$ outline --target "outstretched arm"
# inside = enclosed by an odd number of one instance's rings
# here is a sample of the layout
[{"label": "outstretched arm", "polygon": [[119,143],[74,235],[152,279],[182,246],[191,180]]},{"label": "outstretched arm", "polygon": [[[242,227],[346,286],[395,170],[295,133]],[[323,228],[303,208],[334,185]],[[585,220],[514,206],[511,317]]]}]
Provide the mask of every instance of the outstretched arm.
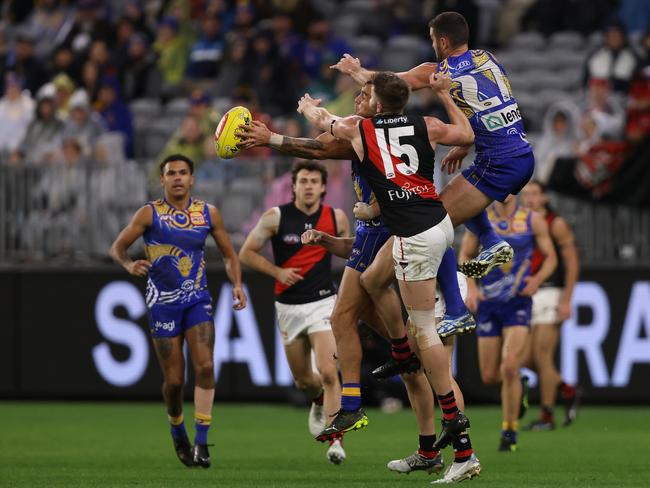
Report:
[{"label": "outstretched arm", "polygon": [[579,257],[575,242],[574,234],[565,220],[560,217],[553,219],[551,234],[553,239],[559,248],[563,261],[565,274],[564,279],[565,283],[560,303],[558,309],[558,313],[560,320],[565,320],[571,317],[571,301],[573,293],[579,274]]},{"label": "outstretched arm", "polygon": [[430,85],[441,101],[448,115],[450,120],[449,124],[444,123],[438,119],[433,117],[426,117],[427,126],[430,143],[438,143],[446,145],[458,145],[462,146],[474,144],[474,133],[468,119],[452,100],[449,91],[451,87],[451,79],[448,75],[432,74],[430,80]]},{"label": "outstretched arm", "polygon": [[334,159],[349,160],[356,156],[350,142],[334,138],[330,133],[324,133],[315,138],[295,138],[271,132],[265,124],[259,121],[253,121],[250,126],[244,125],[239,127],[238,135],[242,141],[239,145],[243,148],[250,148],[260,146],[268,146],[288,155],[308,159]]},{"label": "outstretched arm", "polygon": [[362,117],[358,116],[349,116],[344,118],[331,114],[324,107],[319,107],[320,99],[314,99],[308,94],[306,94],[300,99],[297,111],[305,116],[310,123],[324,131],[326,131],[336,138],[352,141],[358,137],[358,124]]},{"label": "outstretched arm", "polygon": [[341,258],[346,259],[350,256],[354,242],[354,237],[336,237],[324,232],[312,229],[304,232],[301,237],[301,242],[305,245],[320,245],[328,252]]},{"label": "outstretched arm", "polygon": [[138,260],[134,261],[129,257],[127,252],[129,248],[137,239],[141,237],[146,230],[152,223],[153,216],[151,207],[147,205],[140,208],[134,215],[131,221],[120,233],[110,248],[110,255],[114,261],[121,265],[132,275],[142,277],[147,276],[151,263],[146,260]]},{"label": "outstretched arm", "polygon": [[227,275],[233,285],[232,293],[234,301],[233,310],[240,310],[246,307],[247,299],[242,287],[241,272],[240,263],[237,254],[234,249],[228,234],[227,234],[221,214],[216,207],[209,205],[209,210],[212,227],[210,232],[222,254],[226,272]]},{"label": "outstretched arm", "polygon": [[[375,72],[362,67],[359,59],[352,56],[346,53],[338,62],[330,67],[339,71],[342,73],[350,75],[357,84],[363,85],[371,79]],[[429,87],[429,77],[437,70],[437,63],[423,63],[405,72],[396,73],[397,75],[409,84],[412,90],[418,90]]]}]

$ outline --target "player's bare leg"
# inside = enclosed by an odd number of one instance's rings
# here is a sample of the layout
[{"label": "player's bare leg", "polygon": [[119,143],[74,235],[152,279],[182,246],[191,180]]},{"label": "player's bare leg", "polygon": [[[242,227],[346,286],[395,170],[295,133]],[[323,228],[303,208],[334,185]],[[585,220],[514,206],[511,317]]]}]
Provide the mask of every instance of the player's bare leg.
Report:
[{"label": "player's bare leg", "polygon": [[[336,351],[343,384],[360,384],[361,378],[361,371],[362,350],[357,327],[357,323],[364,307],[369,306],[369,298],[359,283],[361,272],[346,266],[344,270],[331,320],[332,328],[336,342]],[[342,407],[345,410],[349,399],[345,398]],[[362,402],[359,398],[359,404],[349,409],[356,410]]]},{"label": "player's bare leg", "polygon": [[392,252],[393,237],[385,243],[377,254],[373,262],[361,276],[361,284],[372,300],[374,307],[386,326],[392,345],[392,360],[373,371],[373,376],[380,379],[388,378],[398,374],[416,372],[420,367],[420,362],[408,346],[406,330],[402,316],[401,303],[398,295],[390,285],[394,279],[394,272]]},{"label": "player's bare leg", "polygon": [[481,251],[477,257],[459,266],[459,270],[469,277],[479,278],[488,274],[490,270],[499,265],[510,261],[513,256],[512,247],[497,237],[491,228],[485,217],[484,225],[475,225],[474,219],[478,219],[479,215],[494,201],[464,178],[463,174],[458,174],[443,189],[439,197],[443,203],[455,227],[463,223],[473,232],[482,237],[481,232],[487,232],[492,237],[487,247]]},{"label": "player's bare leg", "polygon": [[175,337],[153,338],[153,344],[164,377],[162,391],[171,428],[172,436],[176,453],[180,461],[188,467],[194,466],[192,451],[192,447],[189,441],[185,427],[183,416],[183,394],[185,362],[182,350],[183,337],[180,335]]},{"label": "player's bare leg", "polygon": [[[340,408],[341,400],[341,387],[339,381],[336,360],[336,344],[333,335],[328,331],[323,331],[310,334],[309,339],[314,353],[316,365],[319,372],[323,390],[323,401],[325,426],[331,422],[331,420]],[[345,460],[346,456],[342,443],[343,439],[341,435],[341,437],[330,440],[330,446],[327,452],[327,459],[334,464],[340,464]]]},{"label": "player's bare leg", "polygon": [[204,322],[190,328],[186,333],[186,337],[190,356],[193,366],[196,382],[194,392],[195,416],[196,435],[193,452],[194,463],[207,469],[211,464],[207,443],[207,435],[211,424],[212,414],[212,407],[214,399],[215,389],[214,368],[213,364],[215,335],[213,322]]},{"label": "player's bare leg", "polygon": [[398,280],[401,294],[412,324],[416,341],[420,351],[420,358],[427,378],[438,398],[443,412],[443,426],[441,434],[434,445],[433,450],[440,450],[453,442],[468,427],[469,421],[458,408],[455,399],[451,386],[449,366],[447,354],[436,329],[435,314],[436,278],[426,280],[418,281],[410,281]]}]

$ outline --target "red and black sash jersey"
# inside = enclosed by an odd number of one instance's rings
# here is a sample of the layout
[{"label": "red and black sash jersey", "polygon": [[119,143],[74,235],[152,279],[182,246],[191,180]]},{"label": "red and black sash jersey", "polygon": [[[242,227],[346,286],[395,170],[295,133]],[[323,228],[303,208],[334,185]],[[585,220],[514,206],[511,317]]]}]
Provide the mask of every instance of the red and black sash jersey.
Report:
[{"label": "red and black sash jersey", "polygon": [[271,240],[275,264],[283,268],[299,268],[298,272],[304,279],[293,285],[285,285],[276,280],[275,287],[275,297],[278,302],[288,304],[299,304],[308,303],[328,297],[336,293],[336,288],[332,277],[331,260],[331,254],[320,246],[302,245],[301,236],[306,230],[313,229],[325,232],[333,236],[337,236],[336,222],[333,208],[326,205],[321,205],[318,211],[311,215],[307,215],[301,211],[292,202],[279,207],[281,214],[279,227],[277,233]]},{"label": "red and black sash jersey", "polygon": [[[551,230],[553,222],[558,215],[553,212],[548,211],[546,215],[546,220],[557,257],[558,264],[552,275],[541,285],[544,287],[564,287],[565,283],[565,270],[560,248],[553,237]],[[531,274],[536,274],[544,261],[544,257],[539,249],[535,246],[531,261]]]},{"label": "red and black sash jersey", "polygon": [[364,157],[360,166],[360,170],[369,183],[379,203],[383,220],[393,235],[404,237],[409,237],[420,233],[438,224],[446,216],[446,212],[436,192],[434,181],[434,170],[435,152],[430,144],[424,118],[420,116],[396,115],[377,115],[372,118],[363,120],[360,126],[361,135],[364,149]]}]

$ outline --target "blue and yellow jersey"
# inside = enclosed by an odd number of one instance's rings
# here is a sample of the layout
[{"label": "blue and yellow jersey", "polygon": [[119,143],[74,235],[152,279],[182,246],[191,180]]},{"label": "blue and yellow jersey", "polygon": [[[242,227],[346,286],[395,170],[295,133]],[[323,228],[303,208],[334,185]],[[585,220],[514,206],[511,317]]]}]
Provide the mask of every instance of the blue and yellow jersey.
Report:
[{"label": "blue and yellow jersey", "polygon": [[535,242],[535,238],[531,223],[532,212],[528,209],[518,206],[512,215],[504,219],[498,218],[492,205],[487,211],[489,219],[496,233],[514,248],[514,256],[512,261],[492,270],[488,275],[480,280],[480,288],[487,300],[505,302],[517,295],[526,285],[524,278],[531,274],[531,263]]},{"label": "blue and yellow jersey", "polygon": [[143,236],[147,258],[151,262],[146,293],[146,303],[150,307],[156,304],[186,304],[200,299],[207,291],[206,266],[204,255],[205,241],[212,227],[208,204],[199,200],[191,200],[187,208],[181,211],[168,204],[163,198],[149,203],[153,211],[152,225],[145,232]]},{"label": "blue and yellow jersey", "polygon": [[482,50],[470,50],[458,56],[450,56],[438,65],[437,72],[449,74],[452,79],[451,96],[456,104],[468,118],[475,134],[475,145],[477,156],[488,156],[497,157],[522,155],[532,150],[527,140],[520,111],[505,71],[490,52]]},{"label": "blue and yellow jersey", "polygon": [[[366,179],[360,172],[360,162],[357,158],[351,159],[351,173],[353,185],[358,202],[361,202],[370,205],[374,204],[377,200],[375,195]],[[380,215],[379,217],[365,221],[357,221],[357,226],[370,227],[383,227],[384,225]]]}]

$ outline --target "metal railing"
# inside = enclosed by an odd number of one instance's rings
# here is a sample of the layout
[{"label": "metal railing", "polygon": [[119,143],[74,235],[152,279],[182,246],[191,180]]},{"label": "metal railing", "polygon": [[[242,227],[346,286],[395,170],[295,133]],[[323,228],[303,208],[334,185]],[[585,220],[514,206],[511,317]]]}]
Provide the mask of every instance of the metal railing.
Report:
[{"label": "metal railing", "polygon": [[[92,264],[106,259],[110,244],[140,206],[159,195],[159,187],[152,185],[150,165],[133,162],[121,162],[109,164],[22,166],[0,165],[0,264],[9,265],[30,262],[48,264]],[[574,229],[583,265],[629,265],[650,264],[650,209],[598,204],[555,194],[552,203]],[[286,160],[267,159],[242,163],[222,162],[200,167],[193,194],[220,207],[228,230],[237,248],[248,230],[263,206],[277,176],[285,172],[289,166]],[[351,188],[333,188],[348,184],[348,168],[331,164],[331,172],[339,171],[338,177],[331,179],[329,203],[346,208],[350,202],[339,201],[352,192]],[[137,252],[142,243],[137,243],[133,249]]]}]

